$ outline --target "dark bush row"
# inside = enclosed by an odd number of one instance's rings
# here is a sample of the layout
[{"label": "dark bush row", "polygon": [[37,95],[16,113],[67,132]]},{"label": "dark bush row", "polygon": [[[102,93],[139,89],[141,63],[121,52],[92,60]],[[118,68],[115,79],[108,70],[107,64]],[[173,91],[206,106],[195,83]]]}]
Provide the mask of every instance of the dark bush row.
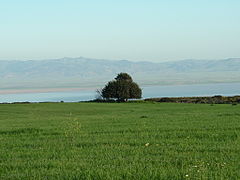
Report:
[{"label": "dark bush row", "polygon": [[214,104],[236,104],[240,103],[240,96],[229,96],[229,97],[217,95],[218,96],[208,97],[171,97],[155,98],[151,98],[145,99],[145,101],[156,102],[166,102],[183,103],[191,103]]}]

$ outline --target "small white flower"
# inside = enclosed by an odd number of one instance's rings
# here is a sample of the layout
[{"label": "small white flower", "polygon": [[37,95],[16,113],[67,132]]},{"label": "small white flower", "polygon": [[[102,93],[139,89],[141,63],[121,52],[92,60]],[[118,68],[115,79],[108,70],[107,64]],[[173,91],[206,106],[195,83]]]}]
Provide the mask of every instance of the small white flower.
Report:
[{"label": "small white flower", "polygon": [[150,145],[151,144],[147,143],[145,145],[146,147]]}]

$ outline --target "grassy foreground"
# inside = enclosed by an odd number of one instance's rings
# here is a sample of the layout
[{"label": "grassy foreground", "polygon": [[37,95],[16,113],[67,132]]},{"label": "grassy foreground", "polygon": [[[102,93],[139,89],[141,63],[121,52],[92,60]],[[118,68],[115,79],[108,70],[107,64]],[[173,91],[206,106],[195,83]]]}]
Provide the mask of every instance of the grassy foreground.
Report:
[{"label": "grassy foreground", "polygon": [[44,103],[40,104],[0,104],[0,179],[84,179],[192,179],[240,179],[240,106],[224,105],[190,104],[139,103]]}]

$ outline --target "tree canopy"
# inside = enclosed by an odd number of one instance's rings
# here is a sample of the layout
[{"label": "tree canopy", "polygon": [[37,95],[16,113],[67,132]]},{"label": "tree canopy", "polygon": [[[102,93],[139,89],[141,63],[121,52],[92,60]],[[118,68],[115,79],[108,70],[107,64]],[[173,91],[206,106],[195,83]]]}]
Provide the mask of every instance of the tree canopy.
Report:
[{"label": "tree canopy", "polygon": [[129,99],[140,99],[142,95],[142,91],[139,87],[137,83],[133,82],[132,78],[129,74],[125,73],[121,73],[116,76],[115,80],[111,81],[108,82],[101,92],[103,98],[108,99],[115,99],[118,101],[126,101]]},{"label": "tree canopy", "polygon": [[116,76],[115,80],[118,81],[123,80],[132,82],[133,81],[131,76],[129,74],[125,73],[120,73]]}]

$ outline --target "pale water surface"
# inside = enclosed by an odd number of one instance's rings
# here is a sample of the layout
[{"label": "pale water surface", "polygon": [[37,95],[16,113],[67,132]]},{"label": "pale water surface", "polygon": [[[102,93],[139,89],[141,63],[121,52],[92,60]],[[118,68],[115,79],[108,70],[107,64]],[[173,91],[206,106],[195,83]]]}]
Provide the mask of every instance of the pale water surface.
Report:
[{"label": "pale water surface", "polygon": [[[162,97],[180,97],[201,96],[205,96],[222,95],[227,96],[240,95],[240,83],[223,83],[219,84],[208,84],[188,85],[154,86],[150,86],[142,87],[143,93],[143,98]],[[0,94],[0,102],[27,102],[25,101],[32,102],[57,102],[61,101],[68,102],[74,102],[91,100],[95,98],[96,94],[94,90],[83,90],[79,91],[59,92],[37,93],[30,93],[8,94]]]}]

